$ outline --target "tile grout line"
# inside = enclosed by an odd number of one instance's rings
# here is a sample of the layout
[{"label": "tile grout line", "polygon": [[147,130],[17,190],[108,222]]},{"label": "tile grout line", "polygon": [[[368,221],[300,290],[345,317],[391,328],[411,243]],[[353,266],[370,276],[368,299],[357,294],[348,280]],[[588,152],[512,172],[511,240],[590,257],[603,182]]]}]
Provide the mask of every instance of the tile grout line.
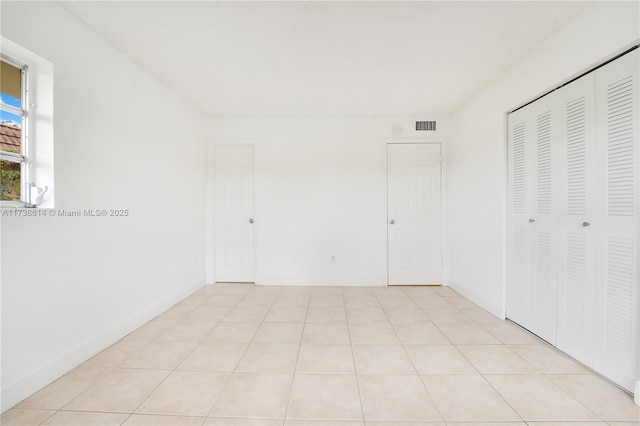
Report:
[{"label": "tile grout line", "polygon": [[[112,412],[73,410],[64,410],[65,407],[72,403],[76,400],[81,396],[103,380],[110,374],[114,371],[121,368],[122,365],[127,362],[128,358],[127,358],[114,367],[105,367],[111,370],[106,374],[66,404],[62,408],[58,409],[50,416],[41,423],[41,424],[47,421],[47,420],[61,411],[89,412],[110,413]],[[165,312],[163,312],[150,320],[146,323],[141,326],[137,329],[128,334],[114,344],[118,343],[125,340],[127,336],[128,336],[140,329],[150,322],[161,316]],[[143,349],[152,343],[153,339],[148,339],[149,341],[140,348],[133,352],[137,352]],[[117,413],[120,414],[128,414],[121,424],[127,421],[129,417],[134,413]],[[206,302],[206,300],[194,307],[193,310],[197,309],[197,307]],[[170,309],[182,302],[180,301],[168,309]],[[188,296],[182,300],[185,300],[197,292],[194,292],[192,295]],[[214,296],[217,292],[212,295],[208,297],[210,298]],[[109,348],[114,345],[110,345],[109,347],[105,348],[105,350]],[[92,367],[95,368],[106,368],[104,367]],[[81,367],[85,364],[83,364],[75,368]],[[151,393],[157,389],[156,387]],[[139,339],[142,340],[148,340],[146,339]],[[177,322],[180,320],[176,320],[176,324]],[[156,368],[151,370],[157,370]],[[165,381],[163,379],[161,383]],[[136,340],[134,339],[128,339],[131,340]]]},{"label": "tile grout line", "polygon": [[[246,353],[253,342],[261,327],[264,322],[264,318],[267,316],[273,305],[277,299],[277,295],[273,302],[269,305],[269,309],[260,322],[256,330],[247,345],[243,353],[238,360],[233,370],[229,372],[229,376],[225,382],[216,398],[208,412],[205,418],[204,423],[209,418],[212,411],[215,407],[220,397],[223,393],[227,387],[232,378]],[[238,302],[232,310],[235,309],[242,299],[247,296],[250,292],[249,290]],[[232,311],[228,311],[227,315],[231,312]],[[254,283],[254,289],[256,288]],[[226,318],[226,316],[222,319]]]},{"label": "tile grout line", "polygon": [[[511,373],[497,374],[487,374],[480,372],[476,367],[476,369],[483,378],[516,414],[524,421],[525,421],[520,412],[513,407],[486,376],[495,375],[523,375],[527,376],[529,375],[546,377],[545,378],[557,386],[583,406],[586,410],[592,413],[604,421],[602,418],[591,410],[577,398],[552,380],[548,376],[525,359],[519,354],[511,349],[506,342],[484,327],[484,325],[469,317],[473,322],[491,335],[500,342],[500,346],[507,348],[510,352],[514,354],[524,362],[540,374],[515,374]],[[471,361],[463,352],[458,349],[462,355],[469,363],[473,365]],[[548,342],[543,342],[548,345]]]},{"label": "tile grout line", "polygon": [[[207,297],[201,302],[197,304],[179,317],[175,318],[175,322],[170,326],[173,326],[179,322],[187,315],[198,309],[201,305],[205,303],[221,290],[218,289],[215,293],[212,294]],[[148,322],[147,323],[159,318],[164,314],[192,296],[198,292],[194,292],[192,295],[188,296],[168,309],[168,310],[158,315]],[[134,353],[142,350],[151,344],[155,339],[148,339],[147,343],[146,343],[141,347],[137,349]],[[113,369],[113,371],[121,368],[128,361],[129,357],[124,360]],[[123,424],[132,416],[135,411],[128,414],[121,424]],[[120,340],[125,340],[127,336],[133,334],[137,329],[132,332]],[[140,328],[145,326],[143,324]],[[154,389],[151,393],[152,393],[156,390]],[[145,338],[140,340],[146,340]],[[165,381],[163,380],[161,383]]]},{"label": "tile grout line", "polygon": [[[201,340],[200,344],[196,346],[196,348],[201,344],[206,341],[206,340],[213,332],[223,321],[226,316],[243,300],[250,291],[246,293],[245,293],[231,309],[227,312],[213,329]],[[209,414],[213,408],[223,390],[230,379],[233,373],[230,373],[228,377],[216,398],[209,409],[206,415],[204,415],[201,425],[201,426],[205,424],[207,420]],[[222,288],[224,289],[229,284],[224,284],[226,286]],[[218,290],[219,291],[214,294],[215,295],[222,290]],[[195,347],[194,350],[195,352]],[[227,372],[222,372],[225,373]]]},{"label": "tile grout line", "polygon": [[[493,387],[480,371],[462,351],[460,350],[459,345],[450,340],[448,336],[439,328],[437,323],[434,322],[434,324],[446,338],[450,341],[452,345],[461,356],[475,369],[477,373],[476,375],[480,375],[487,383]],[[506,346],[503,342],[487,330],[479,323],[453,304],[448,301],[446,302],[449,303],[455,308],[468,318],[474,324],[481,327],[484,330],[488,332],[501,343],[499,346]],[[524,421],[521,416],[504,398],[501,394],[494,389],[504,402],[519,416],[522,421]],[[427,316],[428,318],[428,313],[423,311]]]},{"label": "tile grout line", "polygon": [[[454,348],[460,353],[462,357],[466,359],[467,361],[489,385],[496,393],[509,407],[523,422],[525,421],[521,414],[515,409],[493,385],[485,376],[458,347],[459,346],[452,341],[451,342]],[[501,343],[501,345],[506,346],[503,342],[481,326],[473,319],[463,312],[463,314],[471,320],[475,324],[480,326],[481,328],[489,333]],[[438,329],[440,328],[435,324]]]},{"label": "tile grout line", "polygon": [[[411,358],[406,348],[396,330],[393,323],[390,320],[386,311],[383,306],[383,311],[401,345],[405,354],[409,360],[420,381],[423,385],[424,390],[425,389],[439,416],[441,421],[446,422],[442,413],[431,393],[422,376],[419,372],[415,364]],[[409,296],[403,287],[400,287],[404,294],[408,297],[411,302],[415,304],[411,296]],[[379,304],[380,300],[376,294]]]},{"label": "tile grout line", "polygon": [[[57,410],[56,410],[40,422],[39,421],[38,425],[42,425],[43,424],[48,420],[50,419],[60,411],[59,409]],[[16,408],[11,408],[14,409]],[[8,409],[7,411],[9,411]]]},{"label": "tile grout line", "polygon": [[[107,376],[117,369],[119,369],[128,360],[126,359],[115,366],[108,367],[94,366],[85,366],[84,364],[92,358],[116,344],[126,340],[138,340],[136,339],[126,339],[127,337],[154,320],[157,319],[166,312],[166,311],[159,314],[136,329],[126,335],[114,343],[93,356],[78,366],[71,370],[72,371],[79,367],[94,368],[103,368],[111,370],[79,394],[62,407],[54,410],[52,414],[41,422],[38,424],[42,424],[57,414],[61,411],[78,411],[76,410],[64,410],[64,408],[73,402],[90,389],[100,382]],[[143,349],[151,343],[153,339],[138,339],[141,340],[149,340],[142,347],[136,350],[136,352]],[[168,309],[169,310],[195,294],[197,291],[175,304]],[[205,300],[188,312],[191,312],[207,301]],[[121,424],[125,422],[130,417],[132,413],[128,414]],[[210,298],[218,292],[217,291],[212,295],[208,297]],[[180,321],[179,318],[176,323]]]},{"label": "tile grout line", "polygon": [[[454,346],[462,356],[464,358],[469,362],[483,379],[496,393],[505,404],[524,422],[525,421],[520,412],[507,401],[506,399],[495,387],[485,376],[472,362],[455,344]],[[504,343],[503,346],[507,346]]]},{"label": "tile grout line", "polygon": [[[53,411],[48,417],[44,419],[39,423],[39,426],[57,414],[61,411],[64,411],[63,408],[70,404],[81,395],[103,379],[116,368],[93,367],[96,368],[102,368],[111,370],[102,377],[92,384],[86,389],[77,396],[73,398],[66,404],[63,407],[54,409],[42,408],[16,407],[20,404],[28,399],[32,396],[41,391],[40,390],[14,406],[10,410],[14,409],[23,410]],[[46,386],[41,389],[42,390],[59,380],[60,380],[63,376]],[[64,374],[69,374],[69,373],[79,367],[82,367],[82,364],[68,372]]]},{"label": "tile grout line", "polygon": [[[564,391],[565,393],[573,398],[582,405],[585,409],[598,417],[604,421],[600,416],[594,413],[573,395],[552,380],[544,373],[530,363],[516,352],[511,349],[506,342],[484,327],[484,324],[477,321],[465,314],[472,322],[480,327],[491,335],[500,342],[500,346],[507,348],[510,352],[514,354],[524,362],[538,372],[540,374],[516,374],[512,373],[496,374],[486,374],[481,372],[478,368],[474,366],[478,372],[482,377],[494,390],[509,407],[524,421],[525,421],[521,414],[506,399],[486,376],[496,375],[495,376],[505,375],[540,376],[544,377]],[[472,365],[474,365],[469,358],[458,348],[458,344],[454,345],[465,359]]]},{"label": "tile grout line", "polygon": [[[418,306],[418,307],[423,313],[431,322],[442,335],[449,341],[451,345],[455,345],[454,343],[448,335],[442,331],[438,323],[437,323],[430,317],[428,312],[423,308],[419,305]],[[454,307],[450,302],[446,301],[453,307]],[[439,297],[444,297],[437,294],[435,294]],[[436,292],[434,291],[434,293],[438,293]]]},{"label": "tile grout line", "polygon": [[351,335],[351,332],[348,314],[346,304],[344,298],[344,289],[343,292],[343,304],[345,316],[345,323],[349,340],[349,345],[351,352],[354,371],[360,404],[362,421],[366,426],[366,420],[364,410],[364,406],[361,389],[360,387],[359,376],[355,360],[355,357]]},{"label": "tile grout line", "polygon": [[[607,423],[609,423],[609,421],[605,420],[603,417],[596,413],[592,410],[580,399],[575,395],[567,389],[560,384],[556,382],[545,374],[542,375],[554,385],[556,386],[580,404],[588,411],[595,415],[603,421]],[[609,420],[612,421],[616,421],[614,420]]]},{"label": "tile grout line", "polygon": [[306,311],[299,343],[294,366],[294,370],[292,375],[291,386],[287,400],[287,405],[286,403],[283,419],[283,425],[286,424],[288,411],[293,393],[293,389],[296,375],[297,367],[302,343],[304,336],[304,332],[306,328],[306,321],[310,305],[311,297],[313,290],[309,291],[309,298],[306,305]]},{"label": "tile grout line", "polygon": [[[187,354],[177,364],[165,378],[146,396],[121,424],[121,425],[125,423],[129,418],[135,414],[139,414],[148,415],[150,413],[136,413],[136,410],[140,408],[149,398],[178,368],[186,358],[194,352],[197,347],[206,339],[207,335],[195,345],[193,349]],[[218,293],[228,286],[225,284],[222,288],[208,298],[207,301],[218,295]],[[231,310],[235,308],[240,301],[247,295],[245,294],[238,300]],[[189,312],[193,312],[206,302],[206,301],[196,307],[197,308]],[[215,329],[219,324],[222,320],[213,328]],[[203,422],[203,425],[206,420],[206,415]],[[212,329],[209,334],[214,331]],[[156,414],[150,414],[153,415],[158,415]]]},{"label": "tile grout line", "polygon": [[[177,415],[181,414],[163,414],[135,413],[163,383],[173,374],[189,355],[191,355],[207,336],[206,336],[196,344],[178,363],[156,387],[139,403],[121,424],[121,425],[125,423],[135,414],[146,415],[158,415],[162,416]],[[210,296],[204,301],[196,306],[193,310],[188,313],[192,313],[206,302],[212,299],[221,291],[226,287],[226,283],[222,288]],[[137,368],[141,370],[158,370],[153,368]],[[210,334],[216,328],[217,328],[221,321],[208,333]],[[236,303],[236,306],[244,297],[243,295]],[[179,319],[175,322],[177,323],[182,320]],[[158,369],[163,370],[165,369]]]},{"label": "tile grout line", "polygon": [[[148,413],[136,413],[135,411],[148,400],[151,395],[162,385],[171,374],[178,370],[182,362],[196,350],[213,332],[223,321],[221,319],[207,334],[204,338],[199,340],[194,348],[172,369],[142,368],[128,368],[122,367],[131,357],[127,358],[114,367],[92,367],[109,370],[105,375],[87,388],[60,409],[51,409],[52,413],[49,416],[42,420],[40,424],[44,423],[60,412],[83,412],[94,413],[117,414],[126,415],[123,421],[125,424],[134,414],[150,414]],[[64,410],[64,408],[80,397],[99,383],[106,377],[114,371],[119,369],[156,370],[171,370],[168,374],[147,396],[131,413],[123,412],[100,411],[94,410]],[[503,375],[522,376],[543,377],[550,383],[578,403],[588,412],[605,422],[604,417],[591,410],[585,403],[566,388],[554,381],[551,376],[563,374],[570,374],[581,375],[586,373],[551,373],[547,374],[531,364],[521,355],[511,348],[504,340],[499,338],[492,332],[485,328],[485,325],[491,325],[491,323],[486,323],[479,322],[460,309],[455,305],[448,301],[452,308],[460,312],[472,322],[470,323],[478,326],[496,339],[500,343],[491,345],[506,347],[510,353],[513,353],[521,360],[532,367],[538,374],[533,373],[519,374],[515,373],[489,374],[484,374],[477,369],[466,355],[462,351],[459,347],[466,346],[473,346],[473,344],[459,344],[453,343],[447,335],[443,333],[438,324],[433,321],[420,305],[417,304],[413,296],[410,295],[406,286],[401,286],[400,289],[408,298],[411,303],[417,305],[420,310],[426,317],[445,337],[451,344],[462,356],[466,360],[471,364],[478,373],[513,411],[524,421],[520,414],[503,396],[497,389],[486,377]],[[393,309],[393,306],[386,309],[380,301],[384,299],[384,295],[378,293],[374,290],[371,294],[374,296],[378,306],[382,309],[387,321],[391,326],[405,353],[422,382],[441,417],[443,419],[442,414],[433,397],[422,376],[418,371],[416,365],[411,358],[407,349],[407,345],[400,338],[396,327],[404,323],[394,324],[390,320],[388,311]],[[282,293],[277,293],[274,299],[258,324],[258,328],[251,338],[235,367],[231,372],[223,372],[229,374],[225,382],[212,405],[207,415],[204,415],[202,423],[205,423],[224,390],[227,386],[233,374],[236,373],[241,360],[245,355],[249,347],[254,341],[259,329],[265,324],[265,320],[275,305],[278,299]],[[306,304],[306,310],[294,368],[291,387],[283,420],[284,424],[287,420],[287,415],[293,392],[293,384],[296,374],[298,374],[297,368],[302,342],[308,319],[312,292],[309,292],[309,298]],[[341,286],[342,299],[349,339],[349,343],[352,353],[352,359],[354,367],[357,387],[360,399],[362,416],[363,422],[367,423],[364,417],[364,409],[358,376],[360,376],[356,368],[355,357],[347,313],[347,307],[345,301],[344,287]],[[177,319],[175,323],[185,320],[184,315],[188,315],[210,300],[225,288],[223,287],[214,293],[205,297],[203,301],[193,308],[185,313],[182,318]],[[233,309],[235,309],[247,296],[256,295],[250,290],[241,296],[229,311],[225,315],[223,319],[227,317]],[[194,416],[190,414],[156,414],[164,417],[187,416]],[[49,409],[43,408],[30,408],[14,408],[17,410],[30,410],[49,411]],[[145,344],[132,353],[134,353],[142,350],[155,339],[152,339]],[[489,343],[477,343],[477,345],[484,345],[491,346]],[[445,299],[447,298],[438,294],[433,295]],[[215,370],[191,370],[194,371],[211,371],[215,372]],[[168,329],[164,329],[157,335],[161,335]],[[546,345],[552,349],[556,349],[547,343]],[[384,375],[396,375],[393,373],[381,374]],[[162,313],[150,321],[152,321],[162,315]],[[598,420],[589,420],[589,422],[595,422]],[[323,375],[323,373],[310,373],[315,374]],[[117,343],[125,339],[124,338],[116,342]],[[79,367],[85,367],[82,363]],[[509,341],[509,334],[506,341]],[[563,422],[566,420],[561,420],[558,422]],[[203,417],[199,415],[195,417]]]}]

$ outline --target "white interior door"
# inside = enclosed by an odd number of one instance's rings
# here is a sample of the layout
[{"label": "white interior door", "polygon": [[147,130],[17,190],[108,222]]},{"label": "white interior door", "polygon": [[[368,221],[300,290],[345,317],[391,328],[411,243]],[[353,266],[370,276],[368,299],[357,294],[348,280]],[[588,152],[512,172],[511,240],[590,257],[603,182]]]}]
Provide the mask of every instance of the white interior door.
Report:
[{"label": "white interior door", "polygon": [[639,54],[636,50],[596,70],[596,117],[597,141],[596,164],[598,209],[595,224],[596,229],[595,338],[594,369],[631,391],[639,375],[638,366],[639,355],[638,274],[639,263],[638,238],[638,224],[640,209],[640,141],[639,137],[640,97],[639,77],[640,63]]},{"label": "white interior door", "polygon": [[217,146],[215,152],[215,215],[216,267],[215,274],[217,282],[254,282],[254,191],[253,146]]},{"label": "white interior door", "polygon": [[388,284],[395,285],[442,284],[442,245],[441,148],[439,143],[418,143],[416,144],[387,144],[388,185]]},{"label": "white interior door", "polygon": [[594,319],[595,243],[596,188],[595,161],[596,136],[595,121],[595,73],[590,73],[557,91],[558,98],[560,177],[561,194],[559,212],[559,229],[558,300],[557,347],[587,365],[593,365]]}]

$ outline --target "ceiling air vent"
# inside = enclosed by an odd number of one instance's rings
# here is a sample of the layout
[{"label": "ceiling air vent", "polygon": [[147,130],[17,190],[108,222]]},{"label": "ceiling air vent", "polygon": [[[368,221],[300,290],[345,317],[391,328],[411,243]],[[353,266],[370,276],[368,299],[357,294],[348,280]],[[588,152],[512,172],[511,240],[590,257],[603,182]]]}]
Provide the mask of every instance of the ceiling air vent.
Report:
[{"label": "ceiling air vent", "polygon": [[435,131],[436,129],[436,121],[416,121],[416,131]]}]

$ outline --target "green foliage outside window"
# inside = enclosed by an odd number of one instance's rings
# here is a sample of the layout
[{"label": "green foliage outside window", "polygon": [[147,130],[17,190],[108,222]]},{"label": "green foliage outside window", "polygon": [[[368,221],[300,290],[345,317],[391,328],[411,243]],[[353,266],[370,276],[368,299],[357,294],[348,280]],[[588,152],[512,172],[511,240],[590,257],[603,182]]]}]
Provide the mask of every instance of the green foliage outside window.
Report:
[{"label": "green foliage outside window", "polygon": [[20,164],[2,160],[0,160],[0,201],[20,201],[20,190],[21,182],[20,175],[21,173],[20,168],[21,168]]}]

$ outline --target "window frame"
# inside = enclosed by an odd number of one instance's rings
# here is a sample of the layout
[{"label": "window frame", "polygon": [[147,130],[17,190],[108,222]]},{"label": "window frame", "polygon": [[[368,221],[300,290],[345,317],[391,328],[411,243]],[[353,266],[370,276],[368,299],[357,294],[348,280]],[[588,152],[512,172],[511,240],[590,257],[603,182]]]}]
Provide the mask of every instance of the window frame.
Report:
[{"label": "window frame", "polygon": [[30,189],[32,185],[32,168],[29,160],[30,156],[30,139],[29,130],[30,126],[29,111],[29,80],[28,75],[29,69],[28,65],[22,63],[3,53],[0,56],[0,60],[19,69],[21,74],[21,107],[17,108],[0,101],[0,109],[7,112],[20,116],[21,122],[21,150],[20,154],[0,150],[0,159],[9,162],[20,164],[21,173],[20,176],[20,201],[0,201],[0,207],[16,207],[20,208],[29,207],[37,207],[30,202],[32,202]]},{"label": "window frame", "polygon": [[55,207],[55,159],[54,151],[55,139],[54,128],[55,124],[54,109],[54,66],[53,62],[33,51],[27,49],[21,45],[0,34],[0,54],[15,64],[28,66],[28,71],[25,76],[27,82],[24,87],[28,89],[28,98],[24,106],[28,109],[26,131],[28,135],[24,152],[26,160],[28,179],[21,179],[27,192],[21,193],[21,201],[0,201],[0,209],[9,208],[22,208],[51,209]]}]

